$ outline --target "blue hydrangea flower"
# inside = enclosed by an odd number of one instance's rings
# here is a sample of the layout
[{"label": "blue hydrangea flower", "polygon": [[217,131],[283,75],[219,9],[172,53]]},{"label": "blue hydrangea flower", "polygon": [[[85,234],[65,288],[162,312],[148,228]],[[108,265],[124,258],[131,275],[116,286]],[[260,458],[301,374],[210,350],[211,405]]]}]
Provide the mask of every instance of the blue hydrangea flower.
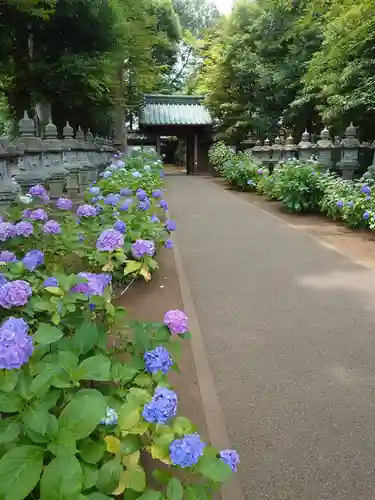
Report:
[{"label": "blue hydrangea flower", "polygon": [[182,468],[191,467],[197,463],[199,459],[203,454],[204,449],[206,445],[202,442],[200,436],[195,433],[193,434],[186,435],[181,439],[177,439],[172,442],[169,447],[170,453],[170,458],[172,463]]},{"label": "blue hydrangea flower", "polygon": [[239,456],[237,452],[238,451],[232,450],[227,449],[225,450],[220,451],[219,455],[222,461],[228,465],[229,465],[233,473],[237,471],[237,466],[240,462]]},{"label": "blue hydrangea flower", "polygon": [[149,403],[145,405],[142,414],[143,418],[148,422],[153,423],[157,423],[164,424],[174,416],[176,415],[177,409],[177,396],[175,392],[171,390],[164,387],[158,387],[155,391],[152,399]]},{"label": "blue hydrangea flower", "polygon": [[0,252],[0,262],[3,263],[13,263],[17,261],[17,257],[16,256],[13,252],[6,250]]},{"label": "blue hydrangea flower", "polygon": [[69,210],[73,207],[73,203],[71,199],[59,197],[56,202],[56,207],[61,210]]},{"label": "blue hydrangea flower", "polygon": [[97,213],[96,207],[86,204],[78,207],[76,213],[78,217],[94,217],[98,214]]},{"label": "blue hydrangea flower", "polygon": [[154,223],[158,223],[160,222],[159,218],[154,215],[150,218],[150,221]]},{"label": "blue hydrangea flower", "polygon": [[29,193],[32,196],[38,196],[43,197],[47,195],[47,192],[45,188],[41,185],[35,185],[30,188]]},{"label": "blue hydrangea flower", "polygon": [[259,175],[262,175],[263,173],[263,169],[259,168],[257,171],[258,176]]},{"label": "blue hydrangea flower", "polygon": [[167,239],[164,244],[164,247],[167,249],[172,249],[173,247],[173,241],[171,239]]},{"label": "blue hydrangea flower", "polygon": [[336,203],[337,208],[341,208],[339,209],[343,208],[344,204],[343,201],[340,200],[336,202]]},{"label": "blue hydrangea flower", "polygon": [[109,194],[104,200],[104,202],[105,204],[115,206],[120,200],[120,195],[116,194]]},{"label": "blue hydrangea flower", "polygon": [[8,283],[8,281],[4,276],[3,274],[0,274],[0,287],[7,283]]},{"label": "blue hydrangea flower", "polygon": [[161,170],[159,174],[160,176],[160,178],[164,178],[165,176],[165,174],[163,170]]},{"label": "blue hydrangea flower", "polygon": [[20,307],[25,306],[32,294],[32,290],[30,285],[28,282],[21,280],[16,280],[3,284],[0,288],[0,307],[7,309],[14,307]]},{"label": "blue hydrangea flower", "polygon": [[91,188],[90,186],[89,192],[95,196],[99,195],[100,191],[100,188],[96,186],[92,186]]},{"label": "blue hydrangea flower", "polygon": [[165,200],[161,200],[159,204],[159,207],[163,209],[165,211],[169,210],[168,209],[168,204]]},{"label": "blue hydrangea flower", "polygon": [[142,176],[142,174],[138,171],[134,171],[136,172],[132,172],[132,176],[136,178],[141,178]]},{"label": "blue hydrangea flower", "polygon": [[122,248],[124,244],[124,238],[123,234],[119,231],[115,229],[107,229],[102,232],[99,237],[96,243],[96,248],[100,251],[113,251]]},{"label": "blue hydrangea flower", "polygon": [[154,191],[153,189],[152,196],[153,198],[158,199],[162,197],[162,193],[163,194],[161,189],[155,189]]},{"label": "blue hydrangea flower", "polygon": [[61,226],[59,222],[53,220],[49,220],[44,226],[43,228],[43,232],[47,234],[59,234],[61,231]]},{"label": "blue hydrangea flower", "polygon": [[247,185],[252,186],[254,185],[254,181],[250,179],[250,180],[247,181]]},{"label": "blue hydrangea flower", "polygon": [[29,328],[27,323],[22,318],[9,317],[0,327],[0,369],[4,369],[9,370],[18,369],[28,361],[33,351],[32,337],[28,335]]},{"label": "blue hydrangea flower", "polygon": [[114,225],[113,228],[123,234],[126,232],[126,223],[121,220],[117,220]]},{"label": "blue hydrangea flower", "polygon": [[49,277],[43,282],[43,286],[47,288],[50,287],[58,287],[59,285],[59,283],[57,279],[53,277]]},{"label": "blue hydrangea flower", "polygon": [[0,241],[5,241],[17,235],[17,232],[16,225],[6,222],[1,222],[0,225]]},{"label": "blue hydrangea flower", "polygon": [[130,198],[124,201],[124,202],[119,208],[120,211],[128,211],[131,205],[133,200]]},{"label": "blue hydrangea flower", "polygon": [[165,374],[166,374],[173,365],[173,361],[170,356],[166,348],[160,346],[149,352],[144,353],[144,358],[146,371],[152,373],[156,373],[160,371]]},{"label": "blue hydrangea flower", "polygon": [[136,192],[136,196],[139,201],[144,201],[148,198],[147,195],[147,194],[143,189],[139,188]]},{"label": "blue hydrangea flower", "polygon": [[108,407],[106,411],[106,415],[105,416],[100,422],[102,424],[108,426],[113,426],[117,424],[118,420],[118,415],[116,411],[112,408]]},{"label": "blue hydrangea flower", "polygon": [[368,220],[370,216],[369,212],[365,211],[363,214],[363,216],[362,216],[364,220]]},{"label": "blue hydrangea flower", "polygon": [[31,211],[28,218],[29,218],[32,220],[39,220],[44,221],[48,220],[48,216],[46,212],[42,209],[36,209],[32,211]]},{"label": "blue hydrangea flower", "polygon": [[112,176],[112,172],[109,170],[108,170],[104,172],[100,175],[104,178],[102,179],[107,179],[111,177]]},{"label": "blue hydrangea flower", "polygon": [[127,197],[132,195],[133,194],[133,190],[130,188],[122,188],[120,191],[120,195],[123,196]]},{"label": "blue hydrangea flower", "polygon": [[175,221],[171,220],[167,220],[165,223],[165,228],[168,232],[172,232],[172,231],[176,230],[176,225]]},{"label": "blue hydrangea flower", "polygon": [[24,257],[22,260],[24,267],[30,271],[34,271],[36,268],[44,263],[44,253],[38,250],[30,250]]},{"label": "blue hydrangea flower", "polygon": [[32,233],[33,235],[34,228],[33,224],[29,222],[23,221],[21,221],[15,225],[15,228],[17,236],[29,237]]},{"label": "blue hydrangea flower", "polygon": [[348,207],[352,208],[354,206],[354,202],[352,201],[348,201],[347,204]]},{"label": "blue hydrangea flower", "polygon": [[133,257],[137,259],[139,259],[146,255],[150,256],[151,257],[154,255],[155,251],[155,245],[153,241],[147,240],[143,240],[139,239],[134,243],[133,244],[131,249]]},{"label": "blue hydrangea flower", "polygon": [[137,209],[141,211],[146,211],[150,209],[151,205],[149,199],[145,199],[144,201],[140,201],[138,205],[137,204]]},{"label": "blue hydrangea flower", "polygon": [[371,193],[371,189],[368,185],[364,185],[361,189],[361,192],[367,195],[369,195]]},{"label": "blue hydrangea flower", "polygon": [[88,281],[76,284],[71,290],[72,292],[77,293],[82,293],[88,297],[95,296],[100,296],[104,294],[105,289],[111,282],[112,278],[110,274],[103,273],[97,274],[93,273],[79,272],[78,276]]}]

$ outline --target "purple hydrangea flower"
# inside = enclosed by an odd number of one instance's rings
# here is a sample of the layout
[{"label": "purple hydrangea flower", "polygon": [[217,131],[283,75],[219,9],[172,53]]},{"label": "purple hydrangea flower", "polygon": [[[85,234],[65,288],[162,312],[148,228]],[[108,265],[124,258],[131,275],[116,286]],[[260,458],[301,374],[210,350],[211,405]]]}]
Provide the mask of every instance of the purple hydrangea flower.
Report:
[{"label": "purple hydrangea flower", "polygon": [[112,176],[112,172],[108,170],[102,173],[102,175],[103,179],[107,179],[111,177]]},{"label": "purple hydrangea flower", "polygon": [[22,214],[22,218],[24,218],[29,219],[31,215],[32,211],[33,210],[27,209],[25,210],[24,210]]},{"label": "purple hydrangea flower", "polygon": [[195,433],[193,434],[186,435],[181,439],[177,439],[172,442],[169,447],[170,453],[170,457],[173,464],[181,467],[182,468],[191,467],[196,464],[199,460],[199,458],[203,455],[203,451],[206,445],[202,442],[200,436]]},{"label": "purple hydrangea flower", "polygon": [[99,296],[103,295],[105,289],[110,283],[112,279],[111,275],[103,273],[99,274],[82,272],[78,274],[78,276],[87,280],[86,282],[76,284],[71,290],[72,292],[85,294],[87,296]]},{"label": "purple hydrangea flower", "polygon": [[43,286],[46,288],[52,287],[54,288],[59,287],[59,283],[57,279],[53,277],[49,277],[43,282]]},{"label": "purple hydrangea flower", "polygon": [[134,171],[136,172],[132,172],[132,176],[136,178],[141,178],[142,176],[142,174],[138,171]]},{"label": "purple hydrangea flower", "polygon": [[159,174],[160,176],[160,178],[164,178],[165,176],[165,174],[163,170],[161,170]]},{"label": "purple hydrangea flower", "polygon": [[263,173],[263,168],[262,170],[261,168],[257,170],[257,174],[260,175],[264,174]]},{"label": "purple hydrangea flower", "polygon": [[99,195],[100,191],[100,188],[96,186],[92,186],[91,188],[90,186],[89,192],[94,195],[96,196]]},{"label": "purple hydrangea flower", "polygon": [[28,218],[32,219],[33,220],[39,220],[44,221],[48,220],[48,216],[46,212],[42,209],[36,209],[32,211],[31,212]]},{"label": "purple hydrangea flower", "polygon": [[102,206],[98,205],[94,208],[96,208],[96,215],[99,215],[102,211],[103,210]]},{"label": "purple hydrangea flower", "polygon": [[159,207],[163,209],[165,211],[169,210],[168,209],[168,204],[165,200],[161,200],[159,204]]},{"label": "purple hydrangea flower", "polygon": [[122,188],[120,191],[120,195],[123,196],[128,197],[126,196],[131,196],[133,194],[133,190],[130,188]]},{"label": "purple hydrangea flower", "polygon": [[159,218],[154,215],[153,215],[150,220],[150,221],[154,223],[158,223],[160,222]]},{"label": "purple hydrangea flower", "polygon": [[337,208],[341,208],[339,209],[343,208],[344,204],[343,201],[340,200],[336,202],[336,203]]},{"label": "purple hydrangea flower", "polygon": [[361,192],[367,195],[369,195],[371,193],[371,189],[368,185],[364,185],[361,189]]},{"label": "purple hydrangea flower", "polygon": [[17,261],[17,257],[16,256],[13,252],[6,250],[0,252],[0,262],[5,263],[12,263]]},{"label": "purple hydrangea flower", "polygon": [[38,250],[30,250],[24,257],[22,260],[24,267],[30,271],[34,271],[36,268],[44,263],[44,253]]},{"label": "purple hydrangea flower", "polygon": [[139,259],[146,255],[150,256],[151,257],[154,255],[155,251],[155,243],[149,240],[143,240],[139,239],[134,243],[133,244],[131,249],[133,257],[137,259]]},{"label": "purple hydrangea flower", "polygon": [[120,200],[120,195],[116,194],[109,194],[104,200],[104,202],[105,204],[115,206]]},{"label": "purple hydrangea flower", "polygon": [[114,225],[113,228],[123,234],[126,232],[126,223],[121,220],[117,220]]},{"label": "purple hydrangea flower", "polygon": [[183,312],[179,310],[171,310],[164,314],[164,323],[169,329],[172,334],[183,334],[189,331],[188,323],[188,319],[187,315]]},{"label": "purple hydrangea flower", "polygon": [[29,189],[29,194],[33,196],[45,197],[47,194],[47,192],[45,188],[41,185],[35,185]]},{"label": "purple hydrangea flower", "polygon": [[168,232],[172,232],[172,231],[176,230],[176,225],[175,221],[171,220],[167,220],[165,223],[165,228]]},{"label": "purple hydrangea flower", "polygon": [[97,215],[97,212],[96,207],[95,207],[92,205],[87,204],[79,206],[76,213],[78,217],[93,217]]},{"label": "purple hydrangea flower", "polygon": [[118,415],[116,411],[112,408],[108,407],[106,411],[106,413],[105,417],[99,422],[104,425],[109,426],[117,425],[118,419]]},{"label": "purple hydrangea flower", "polygon": [[147,195],[147,194],[143,189],[139,188],[136,192],[136,196],[139,201],[144,201],[148,198]]},{"label": "purple hydrangea flower", "polygon": [[9,282],[8,281],[4,276],[5,275],[0,274],[0,287]]},{"label": "purple hydrangea flower", "polygon": [[237,452],[238,451],[233,450],[225,449],[227,450],[222,450],[219,455],[223,462],[230,466],[232,472],[236,472],[237,470],[237,466],[240,462],[239,456]]},{"label": "purple hydrangea flower", "polygon": [[100,251],[113,251],[122,248],[124,244],[124,237],[122,233],[115,229],[107,229],[102,232],[99,237],[96,243],[96,248]]},{"label": "purple hydrangea flower", "polygon": [[68,210],[72,209],[73,205],[73,203],[71,199],[61,197],[57,199],[56,203],[56,207],[61,210]]},{"label": "purple hydrangea flower", "polygon": [[125,200],[124,202],[119,208],[120,211],[128,211],[133,201],[130,197],[129,199]]},{"label": "purple hydrangea flower", "polygon": [[59,234],[61,231],[61,226],[57,221],[51,220],[45,224],[43,229],[44,233],[51,234]]},{"label": "purple hydrangea flower", "polygon": [[172,249],[173,247],[173,241],[171,239],[167,239],[164,244],[164,247],[167,249]]},{"label": "purple hydrangea flower", "polygon": [[5,241],[17,235],[17,232],[16,227],[14,224],[7,222],[1,222],[0,225],[0,241]]},{"label": "purple hydrangea flower", "polygon": [[173,364],[173,361],[170,356],[166,348],[159,346],[154,349],[154,350],[144,353],[145,368],[148,372],[152,373],[156,373],[160,371],[165,374],[167,373]]},{"label": "purple hydrangea flower", "polygon": [[152,196],[153,198],[157,199],[162,197],[162,193],[163,194],[161,189],[155,189],[154,191],[153,189]]},{"label": "purple hydrangea flower", "polygon": [[21,318],[9,317],[0,327],[0,369],[12,370],[13,369],[18,369],[28,361],[33,351],[32,337],[28,335],[29,328],[26,322]]},{"label": "purple hydrangea flower", "polygon": [[150,201],[147,199],[143,201],[140,201],[138,205],[137,204],[137,209],[141,211],[146,211],[150,209],[151,205]]},{"label": "purple hydrangea flower", "polygon": [[175,392],[171,390],[164,387],[158,387],[155,391],[152,399],[149,403],[144,406],[142,414],[143,417],[147,422],[154,423],[164,424],[174,416],[176,415],[177,407],[177,396]]},{"label": "purple hydrangea flower", "polygon": [[20,307],[25,305],[28,301],[32,294],[32,290],[30,285],[26,281],[20,280],[16,280],[14,281],[8,282],[0,287],[0,306],[4,308],[8,309],[12,307]]},{"label": "purple hydrangea flower", "polygon": [[34,228],[33,224],[29,222],[23,221],[21,221],[15,225],[15,228],[17,236],[29,237],[32,233],[33,235]]},{"label": "purple hydrangea flower", "polygon": [[363,216],[362,216],[364,220],[368,220],[370,216],[369,212],[367,211],[366,210],[363,214]]}]

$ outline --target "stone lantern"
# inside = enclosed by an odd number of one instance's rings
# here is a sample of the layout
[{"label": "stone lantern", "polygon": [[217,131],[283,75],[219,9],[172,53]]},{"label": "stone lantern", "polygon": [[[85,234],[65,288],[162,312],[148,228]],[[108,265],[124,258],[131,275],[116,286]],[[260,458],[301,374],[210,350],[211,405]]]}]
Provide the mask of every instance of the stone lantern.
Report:
[{"label": "stone lantern", "polygon": [[311,161],[314,149],[313,150],[313,145],[310,141],[310,135],[309,133],[306,129],[305,131],[302,135],[300,143],[298,145],[298,159],[301,161]]},{"label": "stone lantern", "polygon": [[274,143],[271,147],[272,151],[272,161],[273,169],[275,169],[276,168],[278,164],[282,162],[283,148],[280,137],[278,136],[274,139]]},{"label": "stone lantern", "polygon": [[283,161],[286,162],[291,160],[296,159],[297,155],[298,148],[296,144],[294,143],[294,139],[292,135],[290,133],[289,136],[286,138],[285,143],[283,147]]},{"label": "stone lantern", "polygon": [[261,159],[262,164],[268,168],[270,166],[272,155],[272,148],[270,144],[270,139],[266,138],[262,147],[261,145],[261,150],[262,154]]},{"label": "stone lantern", "polygon": [[326,126],[320,133],[320,140],[316,143],[315,148],[317,155],[317,161],[324,169],[329,170],[332,165],[332,150],[334,149],[334,145],[330,138],[329,131]]},{"label": "stone lantern", "polygon": [[0,213],[4,213],[7,207],[13,202],[20,190],[19,186],[14,182],[13,183],[9,173],[7,162],[9,153],[8,152],[7,144],[3,140],[0,144]]},{"label": "stone lantern", "polygon": [[64,147],[63,158],[64,168],[68,171],[67,180],[67,188],[68,196],[72,199],[77,198],[79,194],[79,179],[78,177],[80,169],[76,148],[76,142],[73,136],[73,128],[67,123],[63,130],[63,149]]},{"label": "stone lantern", "polygon": [[359,165],[359,153],[360,143],[356,136],[356,129],[352,122],[345,131],[344,137],[340,143],[341,160],[337,163],[339,167],[342,172],[342,178],[346,180],[352,179],[355,171]]},{"label": "stone lantern", "polygon": [[57,128],[50,120],[45,129],[45,139],[43,140],[44,148],[44,167],[48,176],[49,191],[52,198],[57,198],[63,195],[66,178],[68,171],[64,168],[63,159],[63,142],[57,138]]},{"label": "stone lantern", "polygon": [[95,178],[91,180],[91,174],[92,168],[87,155],[85,139],[85,134],[79,126],[75,136],[76,142],[75,148],[77,152],[77,157],[80,168],[79,173],[79,190],[81,195],[83,195],[85,191],[89,186],[90,184]]},{"label": "stone lantern", "polygon": [[262,161],[263,152],[262,151],[262,142],[258,139],[255,144],[255,145],[252,150],[252,153],[256,162],[261,163]]},{"label": "stone lantern", "polygon": [[252,133],[249,133],[241,143],[240,145],[244,152],[248,151],[251,152],[256,143],[256,139]]},{"label": "stone lantern", "polygon": [[43,143],[41,139],[35,136],[35,126],[34,121],[30,118],[25,110],[24,116],[19,123],[19,128],[20,136],[19,143],[21,143],[24,152],[23,156],[19,156],[18,163],[19,171],[15,178],[21,187],[22,190],[25,194],[33,185],[40,184],[44,184],[46,180],[45,170],[44,170],[42,161]]}]

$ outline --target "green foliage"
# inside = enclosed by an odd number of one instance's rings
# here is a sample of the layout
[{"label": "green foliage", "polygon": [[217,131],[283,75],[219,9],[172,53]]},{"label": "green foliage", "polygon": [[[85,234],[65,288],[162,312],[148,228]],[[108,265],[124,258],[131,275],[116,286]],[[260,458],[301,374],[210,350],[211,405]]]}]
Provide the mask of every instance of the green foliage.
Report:
[{"label": "green foliage", "polygon": [[225,165],[235,159],[236,155],[232,148],[228,146],[223,142],[219,141],[212,146],[209,151],[209,160],[210,162],[217,172],[222,173]]},{"label": "green foliage", "polygon": [[[24,307],[2,308],[0,314],[2,322],[13,315],[27,323],[34,349],[19,369],[0,369],[0,445],[0,497],[5,500],[54,500],[86,498],[93,500],[107,500],[122,495],[124,499],[177,500],[188,498],[206,498],[201,496],[194,497],[192,486],[186,487],[168,471],[167,481],[165,473],[154,473],[163,493],[149,488],[141,457],[145,452],[171,466],[169,446],[174,440],[196,431],[187,417],[173,417],[165,424],[150,423],[143,416],[144,406],[150,402],[157,387],[170,387],[167,374],[160,370],[152,373],[146,369],[144,353],[162,346],[169,352],[176,369],[180,343],[188,335],[172,335],[165,324],[137,323],[126,319],[126,310],[113,304],[112,284],[88,292],[80,288],[87,280],[73,272],[74,267],[98,273],[111,271],[115,287],[130,264],[138,264],[128,275],[150,277],[150,271],[156,267],[156,262],[149,255],[137,260],[131,256],[131,244],[137,239],[152,238],[159,249],[168,235],[162,223],[150,222],[150,215],[135,207],[116,215],[123,200],[119,194],[116,206],[103,202],[105,195],[127,188],[135,195],[142,186],[150,197],[155,188],[164,188],[161,178],[161,162],[154,157],[144,154],[126,159],[126,166],[113,164],[96,186],[101,194],[86,193],[87,201],[101,207],[101,214],[75,224],[75,216],[68,211],[60,211],[42,203],[36,195],[27,204],[28,209],[43,208],[50,217],[61,222],[61,234],[43,234],[43,221],[33,221],[34,233],[26,237],[14,237],[2,243],[2,248],[17,253],[18,262],[2,262],[2,277],[10,281],[21,279],[31,284],[32,295]],[[231,470],[211,447],[205,447],[211,453],[205,453],[190,471],[196,475],[206,497],[216,484],[228,477]],[[99,252],[94,246],[99,234],[120,218],[127,223],[124,245],[113,252]],[[21,254],[31,248],[44,248],[45,262],[32,271],[25,268]],[[11,209],[7,219],[15,222],[28,217],[17,203]],[[58,280],[57,286],[45,286],[44,280],[52,276]],[[158,213],[159,197],[150,207],[151,213]],[[126,363],[118,361],[119,355],[126,356]],[[113,414],[108,421],[109,408]]]}]

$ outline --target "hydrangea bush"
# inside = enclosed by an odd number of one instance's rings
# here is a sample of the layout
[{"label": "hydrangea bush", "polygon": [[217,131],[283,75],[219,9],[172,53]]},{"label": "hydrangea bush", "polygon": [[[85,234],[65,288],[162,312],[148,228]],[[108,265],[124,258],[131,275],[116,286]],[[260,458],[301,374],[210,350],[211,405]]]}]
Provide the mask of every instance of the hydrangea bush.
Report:
[{"label": "hydrangea bush", "polygon": [[[113,286],[123,274],[139,273],[149,280],[150,271],[156,267],[154,256],[158,247],[169,242],[169,233],[175,229],[175,223],[164,218],[162,170],[156,158],[138,157],[124,161],[118,156],[96,184],[90,187],[84,203],[76,207],[65,197],[51,203],[43,186],[34,186],[22,202],[28,207],[13,206],[0,225],[1,252],[0,301],[0,498],[10,500],[85,500],[104,500],[116,497],[145,500],[210,498],[213,491],[236,470],[239,460],[235,450],[216,450],[202,440],[193,424],[179,413],[178,397],[169,383],[168,372],[177,370],[181,341],[189,336],[188,317],[181,311],[167,311],[163,324],[140,324],[127,321],[125,310],[113,303]],[[151,472],[159,487],[151,489],[143,464],[144,453],[169,465],[167,470],[156,469]],[[174,475],[174,468],[182,468],[189,473],[189,480],[183,485]],[[130,199],[127,211],[120,207]],[[149,205],[147,209],[137,207],[141,202]]]},{"label": "hydrangea bush", "polygon": [[[305,162],[293,160],[278,164],[271,175],[267,168],[259,167],[255,161],[250,158],[249,162],[254,164],[248,176],[248,184],[270,200],[279,200],[291,212],[302,213],[319,211],[331,218],[342,221],[347,227],[375,230],[375,175],[371,168],[360,179],[351,181],[343,180],[334,173],[324,171],[317,162],[313,160]],[[243,190],[243,169],[241,165],[242,157],[231,158],[230,166],[226,160],[222,165],[222,175],[227,181],[238,189]],[[230,179],[225,173],[227,167],[230,171]],[[257,165],[256,178],[252,173]],[[237,169],[237,174],[231,171]],[[226,146],[221,145],[221,149]],[[237,179],[241,179],[238,183]]]}]

